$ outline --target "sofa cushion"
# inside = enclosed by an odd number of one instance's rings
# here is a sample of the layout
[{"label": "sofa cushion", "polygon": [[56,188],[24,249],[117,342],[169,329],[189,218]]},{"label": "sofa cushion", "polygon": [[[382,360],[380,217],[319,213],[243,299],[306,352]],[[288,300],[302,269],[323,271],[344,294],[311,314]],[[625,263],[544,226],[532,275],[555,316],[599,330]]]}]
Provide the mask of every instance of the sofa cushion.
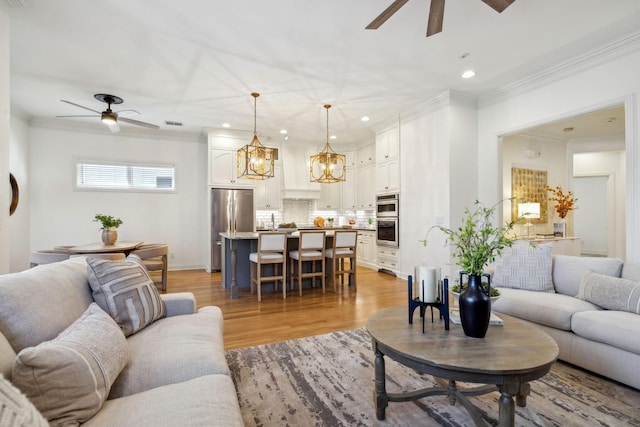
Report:
[{"label": "sofa cushion", "polygon": [[169,317],[159,320],[138,333],[129,337],[127,341],[129,348],[129,361],[111,389],[110,399],[133,394],[159,386],[180,382],[206,374],[230,374],[224,353],[222,312],[217,306],[202,307],[196,314]]},{"label": "sofa cushion", "polygon": [[603,308],[610,310],[616,310],[630,312],[636,314],[640,314],[640,283],[626,279],[613,277],[591,272],[583,275],[577,297],[584,300],[591,302]]},{"label": "sofa cushion", "polygon": [[128,355],[126,339],[113,319],[93,302],[82,316],[52,341],[44,342],[35,347],[24,348],[18,355],[12,371],[12,382],[20,388],[48,420],[55,425],[73,425],[87,420],[100,410],[109,393],[111,386],[126,363]]},{"label": "sofa cushion", "polygon": [[584,338],[626,350],[636,354],[640,354],[640,316],[636,314],[627,312],[607,310],[601,310],[599,311],[588,311],[577,313],[573,316],[572,323],[572,331],[576,334]]},{"label": "sofa cushion", "polygon": [[22,393],[0,374],[0,426],[31,427],[49,427],[48,423],[31,402]]},{"label": "sofa cushion", "polygon": [[0,374],[4,375],[4,377],[10,380],[11,371],[15,360],[16,354],[8,341],[4,335],[0,333]]},{"label": "sofa cushion", "polygon": [[636,261],[625,261],[624,265],[622,269],[621,277],[625,279],[632,280],[640,283],[640,262]]},{"label": "sofa cushion", "polygon": [[100,307],[112,316],[120,326],[127,337],[141,330],[150,324],[166,315],[164,303],[146,269],[137,255],[129,255],[126,260],[111,260],[87,258],[87,263],[89,283],[93,291],[93,297]]},{"label": "sofa cushion", "polygon": [[546,244],[535,246],[527,244],[522,246],[517,244],[512,247],[505,248],[496,264],[495,271],[493,278],[493,286],[522,289],[531,291],[554,292],[552,277],[552,258],[551,253],[553,246],[552,244]]},{"label": "sofa cushion", "polygon": [[590,271],[615,277],[620,277],[623,265],[623,261],[616,258],[588,257],[584,257],[561,255],[555,255],[553,258],[553,281],[556,292],[573,297],[578,294],[582,275]]},{"label": "sofa cushion", "polygon": [[492,310],[539,324],[562,330],[571,331],[572,316],[576,313],[582,311],[601,310],[599,307],[591,303],[572,297],[560,294],[538,292],[505,288],[499,288],[501,295],[492,305]]},{"label": "sofa cushion", "polygon": [[121,398],[108,400],[98,414],[83,425],[83,427],[103,427],[178,426],[201,427],[239,427],[244,426],[233,381],[229,375],[214,374],[203,376],[175,384],[162,386]]},{"label": "sofa cushion", "polygon": [[4,334],[16,353],[27,347],[35,346],[44,341],[51,340],[80,317],[93,300],[87,281],[87,273],[85,263],[76,261],[68,260],[61,262],[43,265],[22,272],[0,275],[0,332]]}]

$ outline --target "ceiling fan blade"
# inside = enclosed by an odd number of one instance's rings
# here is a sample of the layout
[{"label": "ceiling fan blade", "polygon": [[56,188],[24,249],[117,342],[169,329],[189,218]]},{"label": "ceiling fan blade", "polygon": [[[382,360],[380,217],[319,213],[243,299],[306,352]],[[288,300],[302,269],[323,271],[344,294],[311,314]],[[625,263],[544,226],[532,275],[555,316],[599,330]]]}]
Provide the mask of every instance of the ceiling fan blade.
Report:
[{"label": "ceiling fan blade", "polygon": [[121,111],[117,111],[118,117],[130,117],[138,115],[140,115],[140,113],[138,111],[134,110],[119,110]]},{"label": "ceiling fan blade", "polygon": [[506,8],[512,4],[515,0],[482,0],[483,2],[495,10],[499,13],[502,13]]},{"label": "ceiling fan blade", "polygon": [[396,12],[405,4],[409,1],[407,0],[396,0],[386,9],[367,26],[366,29],[377,29]]},{"label": "ceiling fan blade", "polygon": [[101,112],[75,103],[69,101],[63,100],[61,100],[61,101],[77,107],[81,108],[94,112],[98,114],[101,114]]},{"label": "ceiling fan blade", "polygon": [[117,122],[110,125],[108,125],[109,129],[112,133],[116,133],[120,131],[120,127]]},{"label": "ceiling fan blade", "polygon": [[140,126],[145,127],[152,129],[159,129],[159,126],[154,124],[149,123],[131,119],[123,117],[118,117],[118,120],[127,123]]},{"label": "ceiling fan blade", "polygon": [[431,0],[426,37],[436,34],[442,31],[443,23],[444,12],[445,0]]},{"label": "ceiling fan blade", "polygon": [[99,117],[101,116],[93,115],[59,115],[55,117],[61,118],[65,118],[82,117]]}]

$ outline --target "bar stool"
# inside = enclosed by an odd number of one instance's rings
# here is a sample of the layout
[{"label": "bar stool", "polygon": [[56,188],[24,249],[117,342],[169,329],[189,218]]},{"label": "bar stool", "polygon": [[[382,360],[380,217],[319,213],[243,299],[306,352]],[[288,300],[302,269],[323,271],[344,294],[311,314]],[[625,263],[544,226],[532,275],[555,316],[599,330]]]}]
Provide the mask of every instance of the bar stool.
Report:
[{"label": "bar stool", "polygon": [[[274,282],[274,292],[277,291],[278,281],[281,281],[283,292],[283,299],[286,299],[286,240],[287,242],[286,233],[274,232],[260,232],[258,235],[258,252],[250,253],[249,257],[250,263],[251,291],[253,294],[257,285],[258,301],[261,301],[261,288],[263,282]],[[273,275],[269,276],[263,276],[262,271],[262,265],[269,264],[273,265]],[[278,265],[281,265],[281,272],[278,274]]]},{"label": "bar stool", "polygon": [[[357,289],[356,282],[356,258],[357,230],[336,230],[334,233],[333,244],[332,248],[326,250],[326,257],[330,259],[330,274],[332,278],[334,289],[337,293],[337,281],[339,275],[341,278],[341,284],[344,284],[344,274],[348,275],[348,283],[353,286],[355,291]],[[349,268],[345,269],[345,260],[349,260]]]},{"label": "bar stool", "polygon": [[[322,292],[325,293],[325,239],[326,235],[325,231],[301,231],[298,246],[298,250],[289,251],[290,265],[290,288],[294,290],[294,279],[297,279],[298,283],[299,295],[302,296],[302,280],[305,278],[311,278],[312,287],[315,287],[315,278],[321,278],[322,288]],[[303,272],[303,263],[308,261],[311,262],[311,272]],[[315,269],[317,260],[320,264],[320,270]],[[296,275],[295,264],[298,266]]]}]

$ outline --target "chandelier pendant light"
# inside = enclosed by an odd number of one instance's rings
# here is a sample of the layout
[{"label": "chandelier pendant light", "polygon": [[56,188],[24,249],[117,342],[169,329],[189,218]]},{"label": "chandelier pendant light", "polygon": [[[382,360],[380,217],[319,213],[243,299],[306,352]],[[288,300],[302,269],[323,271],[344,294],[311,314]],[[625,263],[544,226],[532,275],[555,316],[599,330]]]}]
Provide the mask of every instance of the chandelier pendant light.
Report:
[{"label": "chandelier pendant light", "polygon": [[336,183],[345,181],[346,177],[346,155],[337,153],[333,150],[329,143],[329,109],[331,105],[327,104],[323,106],[327,112],[327,128],[326,143],[322,151],[317,154],[310,157],[310,178],[311,182],[326,183]]},{"label": "chandelier pendant light", "polygon": [[265,180],[274,176],[274,171],[275,149],[267,147],[261,144],[258,138],[256,128],[256,106],[258,93],[253,93],[250,95],[254,97],[254,134],[251,142],[237,151],[237,177],[245,179]]}]

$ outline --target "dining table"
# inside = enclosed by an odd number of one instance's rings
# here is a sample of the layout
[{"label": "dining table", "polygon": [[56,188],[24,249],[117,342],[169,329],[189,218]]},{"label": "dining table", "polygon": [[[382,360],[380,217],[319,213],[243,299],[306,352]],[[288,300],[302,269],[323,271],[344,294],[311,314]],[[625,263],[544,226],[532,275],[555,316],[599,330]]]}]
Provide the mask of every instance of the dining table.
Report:
[{"label": "dining table", "polygon": [[66,247],[64,251],[73,254],[104,253],[113,253],[122,252],[126,255],[144,243],[141,241],[118,241],[112,245],[106,245],[101,242],[92,243],[75,246]]}]

